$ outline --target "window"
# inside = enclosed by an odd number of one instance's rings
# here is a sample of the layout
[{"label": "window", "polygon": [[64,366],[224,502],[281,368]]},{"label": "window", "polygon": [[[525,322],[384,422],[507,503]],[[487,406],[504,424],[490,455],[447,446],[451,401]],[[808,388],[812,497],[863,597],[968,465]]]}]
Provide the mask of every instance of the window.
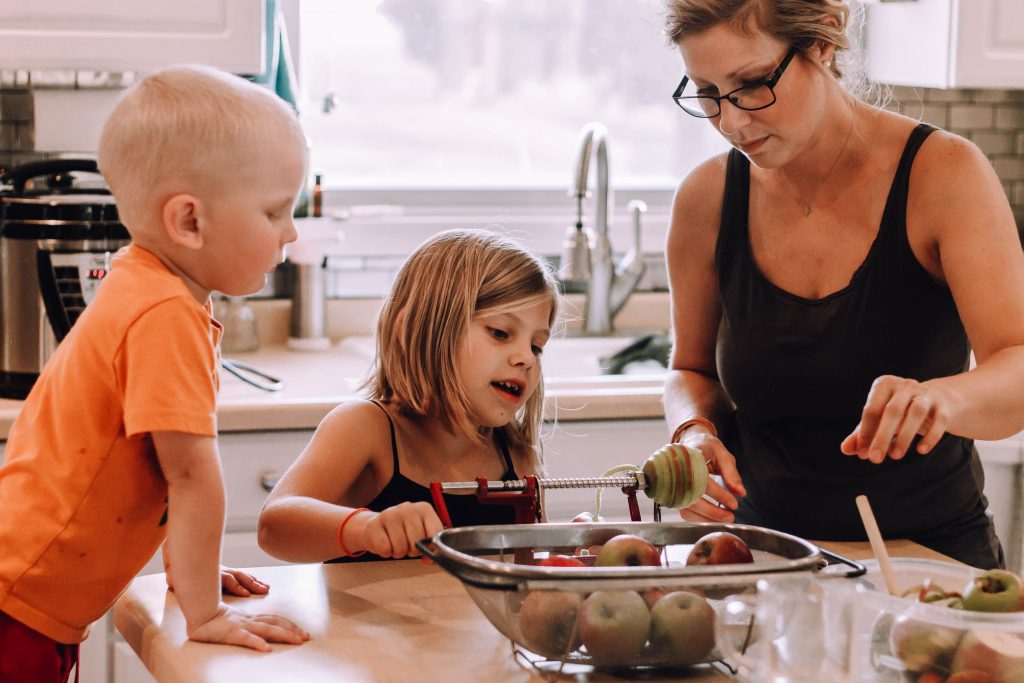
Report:
[{"label": "window", "polygon": [[695,164],[727,146],[707,122],[683,115],[669,98],[683,68],[677,51],[663,40],[661,0],[303,0],[299,3],[300,21],[299,60],[303,123],[311,142],[311,168],[324,174],[327,188],[468,190],[495,189],[566,189],[571,182],[579,130],[590,121],[601,121],[608,129],[610,173],[614,188],[671,190]]}]

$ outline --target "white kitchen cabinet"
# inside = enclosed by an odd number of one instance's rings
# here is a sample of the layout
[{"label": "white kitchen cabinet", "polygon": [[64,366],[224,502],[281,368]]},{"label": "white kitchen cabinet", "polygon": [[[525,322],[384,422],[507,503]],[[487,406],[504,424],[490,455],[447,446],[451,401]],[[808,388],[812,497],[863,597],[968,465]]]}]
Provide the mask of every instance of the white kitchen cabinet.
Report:
[{"label": "white kitchen cabinet", "polygon": [[869,80],[885,84],[942,88],[985,88],[1012,89],[1024,87],[1024,3],[1019,0],[915,0],[898,2],[875,1],[867,5],[867,29],[866,36]]},{"label": "white kitchen cabinet", "polygon": [[129,3],[122,0],[49,0],[45,2],[26,2],[22,0],[0,0],[0,68],[19,70],[61,70],[146,71],[181,62],[202,63],[236,73],[256,74],[264,71],[264,40],[265,6],[263,0],[135,0]]}]

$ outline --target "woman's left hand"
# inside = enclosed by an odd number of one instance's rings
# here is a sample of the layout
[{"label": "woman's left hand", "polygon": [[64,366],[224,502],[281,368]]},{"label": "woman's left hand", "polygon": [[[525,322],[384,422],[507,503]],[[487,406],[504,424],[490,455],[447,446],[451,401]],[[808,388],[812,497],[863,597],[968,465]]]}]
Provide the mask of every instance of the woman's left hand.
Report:
[{"label": "woman's left hand", "polygon": [[915,449],[922,454],[930,452],[944,434],[958,408],[956,397],[938,385],[885,374],[875,380],[868,395],[861,420],[851,434],[844,439],[840,447],[843,454],[852,455],[878,464],[888,457],[895,460],[903,458],[915,437],[922,436]]}]

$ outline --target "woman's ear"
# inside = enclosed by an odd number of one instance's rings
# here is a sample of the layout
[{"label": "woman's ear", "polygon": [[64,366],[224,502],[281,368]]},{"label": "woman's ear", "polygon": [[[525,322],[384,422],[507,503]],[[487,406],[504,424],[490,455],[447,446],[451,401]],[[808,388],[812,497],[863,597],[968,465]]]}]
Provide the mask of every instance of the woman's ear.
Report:
[{"label": "woman's ear", "polygon": [[198,216],[199,210],[199,201],[196,197],[186,194],[178,194],[173,196],[164,203],[162,215],[164,229],[171,243],[192,250],[200,249],[203,245],[203,236],[200,229]]}]

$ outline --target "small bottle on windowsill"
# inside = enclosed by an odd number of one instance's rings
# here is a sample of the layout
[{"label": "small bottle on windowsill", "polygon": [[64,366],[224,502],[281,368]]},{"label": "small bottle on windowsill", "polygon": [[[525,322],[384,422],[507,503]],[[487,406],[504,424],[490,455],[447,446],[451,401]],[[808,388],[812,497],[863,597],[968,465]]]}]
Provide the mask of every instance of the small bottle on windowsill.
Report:
[{"label": "small bottle on windowsill", "polygon": [[323,198],[322,193],[321,174],[315,174],[315,178],[312,193],[312,217],[322,217],[322,206]]}]

